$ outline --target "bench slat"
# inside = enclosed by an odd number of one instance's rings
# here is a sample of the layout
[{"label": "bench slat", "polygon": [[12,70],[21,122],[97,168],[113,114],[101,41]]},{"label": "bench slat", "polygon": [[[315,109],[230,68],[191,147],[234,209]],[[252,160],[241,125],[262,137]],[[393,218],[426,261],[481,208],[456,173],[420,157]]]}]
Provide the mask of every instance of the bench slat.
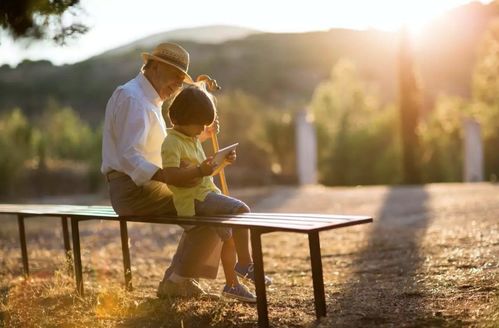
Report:
[{"label": "bench slat", "polygon": [[372,222],[372,218],[365,216],[356,216],[329,214],[299,213],[276,213],[256,212],[233,215],[200,216],[190,217],[168,216],[139,216],[119,217],[112,208],[111,206],[95,205],[91,206],[75,205],[26,204],[0,204],[0,213],[7,214],[21,214],[27,216],[67,216],[76,217],[82,220],[92,219],[111,220],[115,221],[120,219],[131,222],[176,224],[187,225],[210,225],[255,228],[264,228],[268,230],[274,230],[304,232],[309,232],[333,229],[346,226]]}]

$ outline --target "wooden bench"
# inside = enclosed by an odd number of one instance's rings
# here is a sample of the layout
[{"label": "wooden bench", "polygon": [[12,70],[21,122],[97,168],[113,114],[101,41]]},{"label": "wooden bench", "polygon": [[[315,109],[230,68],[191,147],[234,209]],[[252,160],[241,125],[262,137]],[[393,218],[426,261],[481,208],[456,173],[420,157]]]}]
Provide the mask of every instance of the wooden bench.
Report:
[{"label": "wooden bench", "polygon": [[163,224],[187,224],[221,226],[250,229],[256,284],[258,322],[260,327],[269,327],[266,291],[264,281],[264,272],[261,239],[261,234],[273,232],[295,232],[308,234],[316,315],[318,319],[326,315],[326,307],[320,246],[319,232],[323,231],[372,222],[372,218],[365,216],[334,215],[293,213],[251,213],[236,215],[204,216],[189,217],[167,216],[145,216],[119,217],[110,206],[43,205],[25,204],[0,204],[0,214],[6,214],[17,215],[24,272],[28,276],[29,268],[24,223],[25,218],[40,216],[60,217],[62,222],[64,245],[67,255],[70,251],[68,222],[70,218],[71,224],[75,280],[78,293],[84,294],[80,247],[79,228],[79,222],[86,220],[101,220],[118,221],[120,226],[125,282],[125,288],[132,289],[131,263],[128,242],[128,235],[127,222],[133,222]]}]

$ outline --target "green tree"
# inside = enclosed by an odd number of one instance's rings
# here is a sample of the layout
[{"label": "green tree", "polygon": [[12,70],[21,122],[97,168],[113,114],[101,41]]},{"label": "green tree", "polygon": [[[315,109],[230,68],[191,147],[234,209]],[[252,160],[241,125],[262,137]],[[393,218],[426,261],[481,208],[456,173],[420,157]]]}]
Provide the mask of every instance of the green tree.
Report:
[{"label": "green tree", "polygon": [[477,62],[474,69],[472,86],[473,98],[473,113],[479,120],[483,129],[483,134],[485,165],[485,175],[495,177],[499,177],[499,146],[499,19],[496,19],[490,26],[484,37],[479,50]]},{"label": "green tree", "polygon": [[344,185],[386,183],[398,183],[400,170],[397,162],[400,157],[398,145],[397,127],[396,123],[397,117],[394,107],[382,107],[374,90],[360,80],[356,67],[352,62],[342,59],[333,67],[330,79],[320,84],[316,89],[309,107],[315,118],[318,140],[319,180],[323,183],[330,185]]},{"label": "green tree", "polygon": [[[265,136],[264,124],[266,117],[270,111],[269,107],[255,98],[241,91],[236,90],[218,97],[217,106],[220,128],[219,140],[222,147],[231,144],[235,142],[239,142],[237,153],[238,157],[237,163],[227,169],[227,174],[229,179],[229,183],[233,183],[243,185],[268,184],[271,177],[270,166],[271,157],[269,155],[271,152],[268,141]],[[212,146],[206,146],[206,154],[212,153]]]},{"label": "green tree", "polygon": [[80,35],[86,33],[89,29],[84,25],[73,20],[82,11],[79,5],[80,0],[2,0],[0,3],[0,28],[6,31],[15,39],[21,38],[38,39],[50,39],[59,44],[64,44],[68,38]]},{"label": "green tree", "polygon": [[86,160],[89,167],[88,172],[88,176],[90,183],[90,188],[93,190],[97,190],[105,181],[103,176],[100,170],[102,161],[102,143],[103,123],[101,123],[94,131],[91,136],[91,139],[89,143],[89,154]]},{"label": "green tree", "polygon": [[282,110],[269,112],[263,118],[263,125],[265,132],[265,140],[267,144],[268,156],[271,160],[271,169],[274,175],[278,176],[278,182],[287,183],[291,183],[296,182],[296,162],[295,123],[293,118],[294,113]]},{"label": "green tree", "polygon": [[429,116],[420,126],[418,131],[421,138],[421,157],[422,173],[424,182],[457,182],[462,180],[463,160],[463,147],[462,124],[465,117],[469,109],[469,102],[457,97],[441,96],[437,101],[434,109]]},{"label": "green tree", "polygon": [[79,115],[71,107],[62,107],[54,101],[50,101],[46,109],[41,116],[36,125],[39,129],[40,133],[40,141],[46,157],[52,158],[74,160],[86,160],[94,155],[95,149],[94,133],[87,123],[80,119]]},{"label": "green tree", "polygon": [[419,158],[419,144],[418,137],[416,132],[418,124],[421,101],[420,89],[416,77],[413,53],[409,38],[409,34],[407,30],[403,29],[400,36],[399,57],[399,102],[402,149],[403,182],[411,184],[420,183]]},{"label": "green tree", "polygon": [[0,180],[1,184],[0,191],[0,195],[8,195],[16,184],[20,182],[21,174],[25,166],[25,162],[32,156],[33,150],[33,132],[28,121],[19,108],[17,108],[9,112],[4,113],[0,118],[0,148]]}]

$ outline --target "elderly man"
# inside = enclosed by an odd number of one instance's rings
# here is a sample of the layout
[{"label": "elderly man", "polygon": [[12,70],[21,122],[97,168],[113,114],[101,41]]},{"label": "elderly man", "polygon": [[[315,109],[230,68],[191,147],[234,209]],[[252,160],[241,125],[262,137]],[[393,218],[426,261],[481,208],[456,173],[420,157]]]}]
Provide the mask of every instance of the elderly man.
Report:
[{"label": "elderly man", "polygon": [[[147,215],[176,214],[172,199],[172,194],[165,183],[165,175],[162,167],[161,146],[166,135],[166,126],[162,114],[162,105],[165,100],[174,96],[184,83],[194,83],[188,73],[189,53],[179,45],[172,43],[161,43],[150,53],[143,53],[144,66],[136,77],[115,90],[107,104],[103,131],[102,164],[101,170],[109,183],[110,200],[115,211],[120,215]],[[215,278],[218,268],[219,238],[215,230],[209,227],[196,227],[183,233],[171,266],[165,271],[165,276],[158,289],[158,296],[197,296],[206,294],[197,282],[197,278]],[[210,131],[206,130],[204,139],[208,138]],[[196,183],[195,179],[190,184]]]}]

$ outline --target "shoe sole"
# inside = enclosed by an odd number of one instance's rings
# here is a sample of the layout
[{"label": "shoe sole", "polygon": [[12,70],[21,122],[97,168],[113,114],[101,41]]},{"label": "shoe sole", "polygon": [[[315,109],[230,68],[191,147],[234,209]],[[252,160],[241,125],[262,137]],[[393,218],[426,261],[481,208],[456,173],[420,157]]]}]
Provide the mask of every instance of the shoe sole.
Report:
[{"label": "shoe sole", "polygon": [[[236,273],[238,277],[243,279],[248,282],[249,282],[253,285],[255,285],[255,282],[250,278],[246,276],[241,274],[236,271]],[[265,283],[265,286],[269,286],[273,283],[270,281],[269,283]]]},{"label": "shoe sole", "polygon": [[222,295],[225,297],[237,300],[248,303],[256,303],[257,301],[257,299],[255,298],[247,298],[240,296],[235,295],[223,292]]}]

